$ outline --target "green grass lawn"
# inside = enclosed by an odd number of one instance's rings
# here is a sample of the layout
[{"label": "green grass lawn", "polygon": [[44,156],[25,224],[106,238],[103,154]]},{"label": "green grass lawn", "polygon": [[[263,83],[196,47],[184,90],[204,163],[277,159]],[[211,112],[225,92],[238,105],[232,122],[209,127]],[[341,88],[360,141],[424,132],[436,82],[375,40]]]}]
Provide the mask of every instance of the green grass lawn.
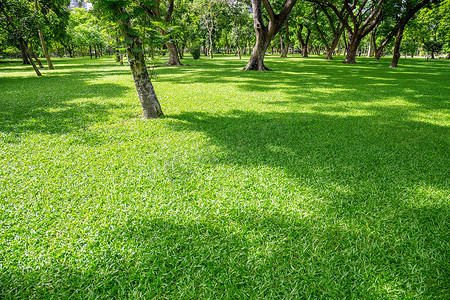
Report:
[{"label": "green grass lawn", "polygon": [[15,64],[0,64],[0,299],[113,299],[218,299],[254,298],[289,299],[448,299],[450,292],[450,113],[450,61],[401,58],[399,69],[389,69],[390,60],[358,59],[357,65],[343,65],[341,57],[331,62],[317,57],[308,58],[267,56],[265,64],[275,72],[241,72],[247,61],[230,56],[219,56],[215,59],[185,60],[186,68],[158,67],[153,82],[166,118],[144,121],[129,68],[115,64],[111,58],[54,60],[56,71],[43,70],[43,77],[37,78],[31,68]]}]

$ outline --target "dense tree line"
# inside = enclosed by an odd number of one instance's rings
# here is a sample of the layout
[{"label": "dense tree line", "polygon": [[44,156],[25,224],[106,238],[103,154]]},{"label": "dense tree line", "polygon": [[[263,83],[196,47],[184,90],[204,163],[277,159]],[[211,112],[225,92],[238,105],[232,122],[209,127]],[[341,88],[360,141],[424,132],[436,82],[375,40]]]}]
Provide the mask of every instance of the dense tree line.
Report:
[{"label": "dense tree line", "polygon": [[312,53],[324,56],[326,60],[338,55],[345,56],[343,63],[354,64],[360,55],[374,56],[378,60],[384,53],[392,55],[391,67],[397,67],[401,53],[412,56],[422,53],[434,58],[436,53],[447,53],[446,57],[450,59],[450,0],[93,0],[94,10],[90,11],[82,9],[68,10],[69,0],[0,0],[0,54],[19,52],[24,64],[32,64],[36,72],[40,76],[39,68],[44,68],[39,57],[46,57],[48,68],[53,69],[50,54],[73,57],[77,55],[88,55],[92,58],[101,56],[104,52],[116,54],[116,61],[120,61],[123,54],[127,54],[145,117],[158,117],[163,115],[146,70],[146,59],[156,59],[162,55],[168,55],[168,65],[182,66],[182,59],[186,52],[194,53],[199,50],[211,58],[217,53],[233,53],[240,58],[246,54],[250,55],[244,70],[271,70],[263,64],[266,53],[279,53],[281,57],[287,57],[290,53],[299,52],[304,58]]}]

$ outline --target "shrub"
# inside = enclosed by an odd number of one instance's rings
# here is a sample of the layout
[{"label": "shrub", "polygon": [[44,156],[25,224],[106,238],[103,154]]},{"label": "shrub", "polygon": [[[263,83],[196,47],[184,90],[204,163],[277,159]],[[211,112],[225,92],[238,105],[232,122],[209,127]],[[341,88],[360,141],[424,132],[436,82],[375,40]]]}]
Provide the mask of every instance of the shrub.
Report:
[{"label": "shrub", "polygon": [[200,50],[200,46],[198,45],[193,45],[190,50],[190,51],[192,55],[193,59],[199,59],[201,54]]}]

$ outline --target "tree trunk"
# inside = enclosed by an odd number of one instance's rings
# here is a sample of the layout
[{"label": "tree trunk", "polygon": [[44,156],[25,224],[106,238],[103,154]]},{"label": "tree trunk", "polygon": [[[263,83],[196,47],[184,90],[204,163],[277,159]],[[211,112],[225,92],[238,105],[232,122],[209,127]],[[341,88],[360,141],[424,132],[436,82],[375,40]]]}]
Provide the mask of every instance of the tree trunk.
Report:
[{"label": "tree trunk", "polygon": [[42,75],[39,70],[36,66],[32,59],[30,54],[26,46],[24,39],[21,36],[20,40],[21,48],[22,46],[25,52],[25,55],[27,59],[31,64],[33,68],[37,75],[38,76],[42,76]]},{"label": "tree trunk", "polygon": [[27,50],[25,42],[20,41],[19,45],[20,51],[21,49],[22,64],[25,65],[30,65],[30,61],[28,59]]},{"label": "tree trunk", "polygon": [[243,70],[269,71],[271,70],[264,65],[264,60],[265,54],[270,44],[271,39],[268,35],[267,31],[263,32],[264,31],[257,31],[256,38],[256,42],[251,55],[249,62]]},{"label": "tree trunk", "polygon": [[403,36],[403,33],[405,25],[407,25],[399,24],[398,30],[395,42],[393,53],[393,58],[390,67],[392,68],[396,68],[398,67],[398,63],[400,56],[400,47]]},{"label": "tree trunk", "polygon": [[283,58],[287,58],[287,48],[283,40],[283,36],[280,32],[279,37],[280,35],[281,54],[281,56],[279,57]]},{"label": "tree trunk", "polygon": [[281,45],[282,45],[281,50],[281,58],[287,58],[287,55],[289,50],[290,42],[289,35],[289,31],[288,22],[286,22],[285,27],[285,33],[286,43],[284,43],[283,38],[283,37],[280,33]]},{"label": "tree trunk", "polygon": [[352,64],[356,63],[356,57],[361,38],[356,34],[349,33],[348,45],[346,58],[345,59],[343,63]]},{"label": "tree trunk", "polygon": [[41,62],[38,58],[34,52],[32,47],[32,43],[30,43],[30,47],[29,51],[32,57],[35,59],[39,66],[39,68],[43,69],[44,67]]},{"label": "tree trunk", "polygon": [[209,32],[209,55],[212,60],[213,57],[213,47],[212,34],[212,30],[207,31]]},{"label": "tree trunk", "polygon": [[166,43],[166,46],[168,50],[169,54],[169,59],[167,63],[165,64],[168,66],[182,66],[182,63],[180,62],[178,50],[173,41],[170,41]]},{"label": "tree trunk", "polygon": [[177,51],[178,56],[180,60],[183,59],[184,53],[184,48],[180,46],[180,44],[179,43],[174,41],[173,43],[174,43],[175,48]]},{"label": "tree trunk", "polygon": [[[256,40],[249,62],[243,70],[269,71],[270,69],[264,65],[264,56],[273,38],[280,30],[287,19],[291,11],[297,0],[286,0],[284,6],[279,14],[275,14],[268,0],[252,0],[253,17]],[[262,9],[262,4],[263,4],[268,16],[269,22],[267,26],[264,25]]]},{"label": "tree trunk", "polygon": [[124,18],[123,15],[128,15],[124,7],[115,12],[119,18],[118,22],[121,28],[121,32],[126,42],[126,46],[127,50],[129,63],[140,102],[143,110],[144,118],[148,119],[151,118],[158,118],[164,116],[146,68],[145,59],[142,50],[142,42],[139,36],[134,33],[129,17]]},{"label": "tree trunk", "polygon": [[311,31],[308,27],[307,30],[307,34],[305,39],[304,40],[301,33],[303,29],[303,25],[300,25],[300,29],[297,33],[297,37],[301,47],[302,53],[302,57],[308,57],[308,45],[311,32]]},{"label": "tree trunk", "polygon": [[38,28],[38,32],[40,40],[44,54],[45,57],[49,68],[50,70],[54,70],[54,67],[50,58],[50,56],[48,52],[48,49],[45,42],[44,37],[41,30],[39,29]]}]

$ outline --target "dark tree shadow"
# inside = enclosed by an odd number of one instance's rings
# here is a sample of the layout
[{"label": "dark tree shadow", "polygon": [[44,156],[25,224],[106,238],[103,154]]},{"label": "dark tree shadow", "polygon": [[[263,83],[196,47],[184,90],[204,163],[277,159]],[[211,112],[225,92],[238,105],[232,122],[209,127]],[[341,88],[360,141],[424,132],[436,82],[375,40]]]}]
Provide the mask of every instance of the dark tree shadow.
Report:
[{"label": "dark tree shadow", "polygon": [[[119,84],[95,82],[106,76],[124,75],[130,73],[126,69],[122,71],[118,70],[108,71],[101,70],[101,67],[105,68],[105,64],[98,64],[80,65],[76,64],[62,67],[57,65],[55,71],[46,73],[43,77],[8,76],[0,79],[2,89],[0,101],[0,131],[6,134],[9,142],[17,141],[24,133],[31,132],[49,134],[59,134],[74,133],[80,136],[80,140],[95,139],[87,129],[91,123],[107,121],[114,112],[119,112],[128,109],[129,105],[122,103],[114,103],[107,100],[125,95],[131,88]],[[16,68],[14,70],[24,72]]]},{"label": "dark tree shadow", "polygon": [[[201,73],[192,72],[188,67],[176,70],[184,75],[177,78],[162,76],[158,80],[179,84],[194,82],[235,82],[239,76],[239,89],[263,92],[275,88],[281,80],[285,85],[282,90],[287,96],[287,100],[264,102],[277,108],[284,106],[292,107],[292,111],[259,113],[241,110],[212,114],[192,111],[170,116],[164,120],[170,130],[182,132],[199,132],[205,135],[208,145],[221,151],[208,151],[199,163],[208,166],[267,168],[283,171],[298,187],[293,198],[302,196],[302,191],[314,194],[314,201],[298,201],[291,213],[275,208],[217,205],[206,211],[204,200],[193,193],[177,206],[172,202],[179,200],[176,189],[164,203],[166,212],[154,211],[149,203],[123,204],[123,211],[95,210],[85,228],[95,225],[98,231],[91,239],[73,238],[55,262],[42,262],[41,268],[22,269],[9,265],[3,268],[0,276],[0,297],[19,298],[31,291],[38,298],[235,298],[272,298],[385,299],[398,292],[399,296],[421,295],[425,298],[444,299],[449,293],[449,225],[450,207],[443,197],[449,189],[449,137],[448,127],[417,118],[417,114],[446,106],[440,101],[427,98],[431,90],[446,91],[447,87],[440,86],[415,97],[418,83],[439,84],[443,81],[434,75],[415,79],[394,71],[385,71],[393,77],[372,76],[380,67],[376,62],[361,66],[357,73],[348,67],[339,80],[331,76],[336,68],[322,69],[316,60],[308,60],[305,70],[310,78],[299,78],[299,67],[285,66],[286,73],[271,81],[267,75],[233,70],[243,62],[233,62],[229,69],[217,71],[217,66],[201,66]],[[85,125],[108,116],[109,106],[95,107],[90,103],[71,111],[70,101],[78,96],[71,96],[64,100],[34,100],[21,111],[13,101],[5,102],[13,108],[2,109],[9,121],[0,123],[0,132],[14,130],[14,126],[38,132],[49,130],[58,133],[78,131]],[[400,86],[393,98],[411,88],[413,95],[405,100],[416,105],[393,105],[385,107],[376,103],[389,94],[377,85],[381,82]],[[185,189],[196,189],[177,176],[181,172],[202,177],[191,170],[189,163],[173,160],[165,175],[166,185],[178,183]],[[57,126],[50,108],[66,107],[69,113],[57,112],[56,116],[69,119],[74,115],[80,118],[80,123]],[[301,93],[320,84],[335,88],[333,95],[317,90],[313,99],[304,98]],[[34,116],[18,113],[28,110],[42,117],[38,125],[28,125]],[[371,83],[378,94],[365,100]],[[107,98],[115,86],[101,86]],[[80,84],[94,94],[95,85]],[[346,86],[345,80],[355,80],[355,88]],[[308,112],[297,111],[304,105],[311,106]],[[79,258],[67,263],[67,256]],[[339,102],[362,104],[357,107]],[[179,211],[190,208],[193,214]],[[273,62],[271,66],[281,67],[281,63]],[[168,68],[159,71],[163,76]]]}]

